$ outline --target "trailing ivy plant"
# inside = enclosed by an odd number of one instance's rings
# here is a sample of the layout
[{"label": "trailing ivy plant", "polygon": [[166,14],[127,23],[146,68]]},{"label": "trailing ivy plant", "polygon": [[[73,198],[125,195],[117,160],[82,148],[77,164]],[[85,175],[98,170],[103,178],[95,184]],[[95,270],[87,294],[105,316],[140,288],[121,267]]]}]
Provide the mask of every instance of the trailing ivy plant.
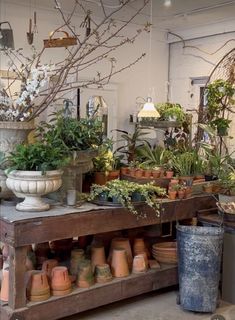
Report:
[{"label": "trailing ivy plant", "polygon": [[138,217],[147,217],[144,213],[137,211],[132,201],[132,197],[133,193],[140,193],[144,202],[155,210],[156,216],[159,217],[161,212],[161,207],[159,197],[162,197],[166,195],[166,190],[157,186],[153,185],[153,183],[149,183],[142,185],[134,182],[130,182],[125,180],[113,180],[108,182],[105,186],[102,186],[94,184],[91,189],[90,196],[90,200],[97,200],[101,194],[106,194],[107,199],[111,199],[115,197],[121,205]]}]

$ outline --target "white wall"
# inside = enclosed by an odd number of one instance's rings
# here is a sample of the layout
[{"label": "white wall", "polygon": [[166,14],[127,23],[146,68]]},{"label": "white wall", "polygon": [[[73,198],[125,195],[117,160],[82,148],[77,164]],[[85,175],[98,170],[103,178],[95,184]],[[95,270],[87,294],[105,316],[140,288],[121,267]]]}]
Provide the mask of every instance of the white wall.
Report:
[{"label": "white wall", "polygon": [[[184,38],[189,39],[192,37],[203,37],[193,40],[186,40],[184,49],[182,42],[172,43],[170,45],[170,97],[171,101],[178,102],[186,109],[194,109],[198,107],[199,99],[198,100],[199,86],[195,85],[191,86],[191,77],[196,77],[209,76],[211,72],[220,59],[228,52],[235,47],[235,32],[231,32],[231,30],[235,30],[235,21],[226,24],[226,29],[220,28],[219,30],[219,25],[213,25],[202,28],[198,28],[197,30],[189,30],[188,33],[184,31]],[[235,150],[235,139],[228,141],[231,150]],[[234,119],[230,134],[235,137],[235,116]],[[218,32],[230,32],[226,34],[217,35],[211,36]],[[194,111],[194,121],[197,117]],[[211,35],[206,38],[205,35]],[[175,38],[177,41],[180,39]]]},{"label": "white wall", "polygon": [[[118,128],[128,129],[128,123],[129,115],[136,107],[135,102],[136,96],[141,96],[146,97],[150,86],[155,88],[157,97],[157,101],[162,101],[166,100],[165,84],[167,80],[168,60],[168,45],[166,41],[166,36],[163,32],[159,32],[153,29],[152,42],[152,52],[151,79],[149,80],[147,74],[149,63],[148,56],[130,69],[126,70],[112,78],[111,82],[117,86],[118,90],[118,103],[117,108],[118,120],[117,124]],[[34,9],[34,1],[28,0],[0,0],[0,21],[9,20],[14,31],[15,47],[22,47],[27,55],[30,53],[30,47],[27,43],[26,34],[28,27],[29,18],[32,17]],[[38,50],[43,46],[43,39],[47,39],[49,32],[61,25],[61,21],[56,10],[42,8],[37,5],[37,17],[38,33],[35,39],[34,44]],[[114,56],[117,58],[119,66],[124,66],[145,52],[149,55],[149,34],[143,33],[136,41],[135,43],[125,47],[115,52]],[[64,49],[48,49],[46,53],[46,58],[53,61],[64,56]],[[81,74],[81,77],[92,77],[97,70],[105,71],[106,65],[99,64],[90,70]],[[130,25],[125,35],[135,32],[141,26]],[[79,26],[81,22],[81,18],[77,16],[73,23],[78,31],[84,32],[84,30],[79,30]],[[4,70],[6,62],[3,57],[0,57],[0,68]],[[41,3],[37,1],[37,4]]]}]

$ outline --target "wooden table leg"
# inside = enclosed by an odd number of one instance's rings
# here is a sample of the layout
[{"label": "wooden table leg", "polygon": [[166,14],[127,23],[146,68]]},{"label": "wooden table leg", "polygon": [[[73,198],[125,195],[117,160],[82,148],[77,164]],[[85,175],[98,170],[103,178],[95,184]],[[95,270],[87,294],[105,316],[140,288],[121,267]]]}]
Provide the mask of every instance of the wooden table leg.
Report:
[{"label": "wooden table leg", "polygon": [[19,247],[15,248],[10,246],[10,267],[9,272],[10,270],[9,277],[10,275],[9,292],[9,306],[13,309],[17,309],[23,307],[25,307],[26,303],[26,286],[25,282],[26,272],[26,267],[25,267],[27,252],[27,247]]}]

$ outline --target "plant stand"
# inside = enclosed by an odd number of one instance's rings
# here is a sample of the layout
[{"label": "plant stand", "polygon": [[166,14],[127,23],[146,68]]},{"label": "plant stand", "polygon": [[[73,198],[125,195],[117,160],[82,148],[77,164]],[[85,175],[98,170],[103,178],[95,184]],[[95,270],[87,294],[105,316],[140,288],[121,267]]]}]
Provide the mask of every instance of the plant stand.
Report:
[{"label": "plant stand", "polygon": [[110,303],[162,288],[178,284],[177,265],[162,265],[161,269],[150,270],[142,274],[133,274],[125,278],[119,279],[103,284],[96,284],[88,289],[75,288],[70,295],[59,297],[50,297],[47,301],[36,303],[26,301],[25,275],[25,261],[27,253],[27,245],[34,243],[40,243],[79,236],[152,225],[178,220],[189,219],[196,215],[197,210],[204,208],[210,208],[215,206],[215,199],[210,196],[197,196],[189,199],[173,201],[164,200],[163,205],[165,210],[161,218],[157,218],[153,210],[144,204],[138,208],[147,214],[147,219],[138,219],[123,208],[117,208],[101,209],[97,206],[89,204],[86,212],[78,211],[82,208],[71,208],[56,206],[47,212],[35,213],[25,213],[21,215],[14,209],[2,206],[0,220],[0,240],[10,246],[10,291],[9,303],[2,303],[0,307],[1,320],[14,320],[18,319],[31,320],[51,320],[64,317]]}]

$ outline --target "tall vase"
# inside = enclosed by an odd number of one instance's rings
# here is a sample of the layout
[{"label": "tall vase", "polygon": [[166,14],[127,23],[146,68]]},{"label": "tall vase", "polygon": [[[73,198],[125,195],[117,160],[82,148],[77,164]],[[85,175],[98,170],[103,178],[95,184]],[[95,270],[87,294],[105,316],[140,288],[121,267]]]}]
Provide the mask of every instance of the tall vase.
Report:
[{"label": "tall vase", "polygon": [[[28,134],[33,130],[35,126],[32,122],[14,122],[0,121],[0,152],[2,152],[6,158],[14,149],[17,144],[21,144],[25,141],[26,141]],[[7,178],[4,172],[5,167],[0,167],[0,185],[1,189],[0,196],[2,198],[7,198],[11,196],[12,196],[12,192],[7,188],[6,183],[6,178]]]}]

